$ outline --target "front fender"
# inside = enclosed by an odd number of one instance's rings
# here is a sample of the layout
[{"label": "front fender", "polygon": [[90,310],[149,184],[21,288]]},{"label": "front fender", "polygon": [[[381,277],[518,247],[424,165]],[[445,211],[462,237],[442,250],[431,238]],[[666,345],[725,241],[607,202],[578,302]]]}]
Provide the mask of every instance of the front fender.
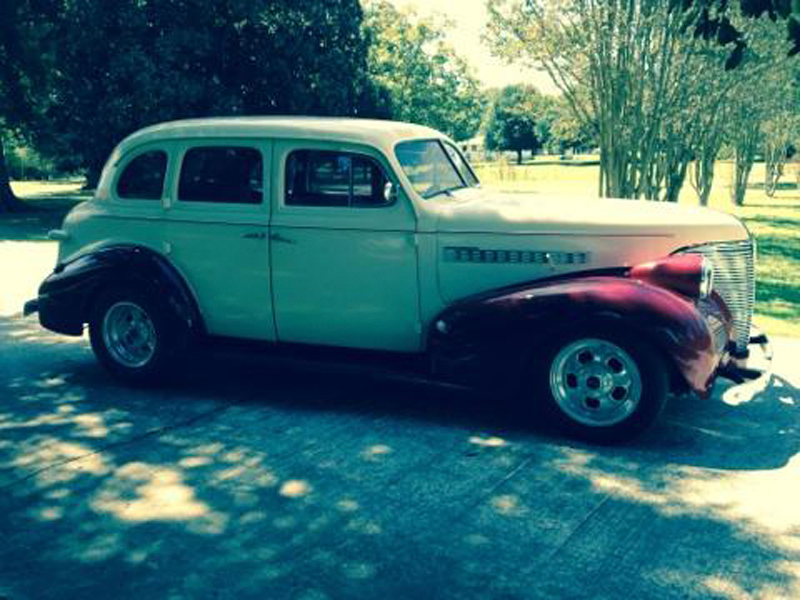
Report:
[{"label": "front fender", "polygon": [[[460,364],[485,379],[508,378],[538,349],[547,348],[550,341],[568,331],[577,331],[589,325],[606,324],[650,341],[670,360],[681,377],[692,390],[705,394],[710,385],[723,351],[710,329],[706,318],[691,300],[667,289],[623,276],[591,276],[573,279],[549,281],[463,300],[448,308],[433,322],[429,339],[429,347],[436,366]],[[450,373],[458,378],[457,369]]]},{"label": "front fender", "polygon": [[39,316],[41,324],[52,331],[73,335],[81,335],[84,323],[89,321],[92,304],[99,294],[115,285],[132,285],[146,289],[155,295],[178,321],[189,331],[199,331],[203,325],[198,308],[190,289],[180,274],[165,257],[148,248],[137,245],[115,245],[101,248],[64,263],[59,264],[51,275],[46,278],[39,288]]}]

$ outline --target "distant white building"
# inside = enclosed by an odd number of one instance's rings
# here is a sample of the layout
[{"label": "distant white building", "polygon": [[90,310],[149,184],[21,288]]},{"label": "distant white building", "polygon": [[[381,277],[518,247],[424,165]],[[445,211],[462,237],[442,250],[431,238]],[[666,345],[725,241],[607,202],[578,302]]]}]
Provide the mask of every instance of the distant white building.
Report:
[{"label": "distant white building", "polygon": [[485,146],[485,137],[482,135],[478,135],[468,140],[456,143],[469,162],[481,162],[487,160],[487,152]]}]

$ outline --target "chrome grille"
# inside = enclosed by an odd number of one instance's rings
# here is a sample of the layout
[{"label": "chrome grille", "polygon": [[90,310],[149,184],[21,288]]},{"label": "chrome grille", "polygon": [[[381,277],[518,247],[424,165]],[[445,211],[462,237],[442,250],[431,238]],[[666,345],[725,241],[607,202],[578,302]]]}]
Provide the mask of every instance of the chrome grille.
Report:
[{"label": "chrome grille", "polygon": [[694,253],[703,255],[712,262],[714,269],[714,289],[722,298],[731,312],[734,320],[734,340],[738,351],[744,351],[748,345],[755,298],[754,246],[750,239],[737,241],[712,243],[695,246],[681,250],[680,253]]}]

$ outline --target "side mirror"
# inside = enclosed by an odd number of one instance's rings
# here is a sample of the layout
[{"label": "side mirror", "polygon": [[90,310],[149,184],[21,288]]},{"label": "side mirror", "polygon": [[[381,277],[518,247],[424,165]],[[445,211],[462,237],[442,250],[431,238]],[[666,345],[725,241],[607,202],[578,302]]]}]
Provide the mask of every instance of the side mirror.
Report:
[{"label": "side mirror", "polygon": [[383,191],[383,195],[385,200],[387,204],[392,204],[396,201],[398,194],[397,190],[392,182],[387,182],[384,187]]}]

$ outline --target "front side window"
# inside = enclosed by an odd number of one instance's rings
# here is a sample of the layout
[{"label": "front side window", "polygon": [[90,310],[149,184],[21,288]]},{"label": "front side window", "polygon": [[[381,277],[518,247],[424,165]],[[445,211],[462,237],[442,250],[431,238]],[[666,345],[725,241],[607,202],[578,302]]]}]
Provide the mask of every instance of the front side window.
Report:
[{"label": "front side window", "polygon": [[179,200],[189,202],[206,202],[230,204],[260,204],[263,199],[263,163],[261,153],[254,148],[231,146],[194,147],[186,152],[181,171],[178,195]]},{"label": "front side window", "polygon": [[[461,156],[452,147],[448,152],[439,140],[419,140],[400,143],[395,150],[397,158],[416,191],[424,198],[428,199],[437,195],[468,187],[473,187],[478,184],[477,179]],[[460,164],[464,170],[463,174],[454,161],[453,154],[457,155]]]},{"label": "front side window", "polygon": [[291,153],[286,163],[286,189],[285,204],[295,206],[338,207],[379,207],[388,204],[383,193],[388,180],[379,165],[370,158],[341,152],[312,150],[299,150]]},{"label": "front side window", "polygon": [[117,197],[125,199],[161,200],[168,161],[166,152],[159,150],[153,150],[141,154],[128,163],[118,180],[117,187]]}]

